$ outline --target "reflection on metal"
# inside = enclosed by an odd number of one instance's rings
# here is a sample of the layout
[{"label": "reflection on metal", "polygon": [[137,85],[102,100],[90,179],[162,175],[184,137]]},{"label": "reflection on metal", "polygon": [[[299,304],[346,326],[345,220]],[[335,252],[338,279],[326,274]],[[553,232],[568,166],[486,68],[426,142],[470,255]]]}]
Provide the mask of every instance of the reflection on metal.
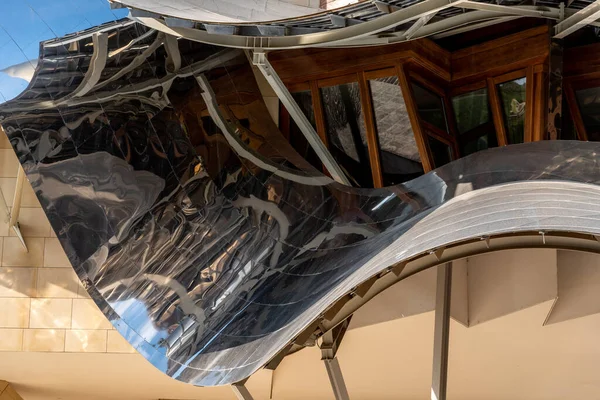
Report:
[{"label": "reflection on metal", "polygon": [[561,39],[586,26],[594,22],[600,18],[600,0],[595,1],[557,24],[555,28],[555,34],[554,38]]},{"label": "reflection on metal", "polygon": [[247,149],[237,133],[237,128],[233,126],[223,115],[219,108],[215,95],[208,81],[204,75],[200,75],[195,78],[202,90],[202,95],[208,108],[210,115],[225,136],[230,146],[235,149],[239,156],[244,158],[250,161],[254,164],[277,175],[295,182],[304,184],[325,185],[332,181],[325,177],[311,176],[289,171],[285,169],[261,159]]},{"label": "reflection on metal", "polygon": [[[60,88],[57,101],[73,93],[78,83],[64,84],[58,77],[81,69],[71,61],[79,46],[45,51],[27,92],[0,107],[0,120],[64,249],[90,296],[119,332],[148,360],[164,373],[182,381],[202,386],[227,385],[242,381],[271,361],[274,367],[283,356],[311,344],[346,320],[357,308],[390,285],[423,270],[464,256],[507,248],[550,247],[600,252],[600,217],[596,211],[600,200],[599,143],[547,141],[493,149],[460,159],[412,181],[386,189],[359,189],[340,185],[310,166],[279,133],[264,103],[250,64],[242,51],[224,50],[179,38],[182,67],[176,75],[165,70],[164,47],[133,70],[136,82],[122,76],[114,79],[106,90],[75,101],[58,108],[50,94],[39,91],[47,86]],[[147,33],[147,27],[115,25],[115,31],[128,30],[109,42],[109,52],[127,45],[133,37]],[[148,48],[136,45],[121,54],[120,65],[129,65]],[[105,80],[119,72],[116,57],[107,59]],[[92,53],[83,54],[80,65],[89,65]],[[150,46],[154,40],[150,36],[139,43]],[[335,361],[330,372],[336,377]]]},{"label": "reflection on metal", "polygon": [[94,52],[91,58],[89,67],[81,83],[73,92],[68,98],[83,97],[93,89],[99,81],[108,57],[108,35],[105,33],[97,33],[92,36]]},{"label": "reflection on metal", "polygon": [[446,400],[446,396],[448,369],[448,351],[450,327],[451,294],[452,278],[452,263],[445,263],[437,267],[436,301],[435,316],[434,339],[433,362],[433,371],[431,393],[431,400]]},{"label": "reflection on metal", "polygon": [[350,183],[346,176],[324,144],[311,124],[298,105],[285,85],[280,79],[276,72],[267,59],[266,54],[256,49],[252,54],[253,65],[256,65],[275,92],[282,103],[286,108],[313,149],[327,170],[337,182],[350,186]]}]

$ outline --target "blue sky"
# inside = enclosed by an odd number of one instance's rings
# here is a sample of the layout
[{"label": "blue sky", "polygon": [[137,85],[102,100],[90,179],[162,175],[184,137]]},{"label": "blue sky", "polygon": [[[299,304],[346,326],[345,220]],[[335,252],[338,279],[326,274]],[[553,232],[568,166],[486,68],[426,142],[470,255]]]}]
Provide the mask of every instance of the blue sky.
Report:
[{"label": "blue sky", "polygon": [[[39,52],[39,42],[89,28],[102,23],[122,18],[129,14],[126,9],[111,10],[107,0],[2,0],[2,13],[0,17],[0,70],[30,60],[37,60]],[[27,87],[28,83],[22,79],[14,78],[0,72],[0,103],[13,98],[19,94]]]}]

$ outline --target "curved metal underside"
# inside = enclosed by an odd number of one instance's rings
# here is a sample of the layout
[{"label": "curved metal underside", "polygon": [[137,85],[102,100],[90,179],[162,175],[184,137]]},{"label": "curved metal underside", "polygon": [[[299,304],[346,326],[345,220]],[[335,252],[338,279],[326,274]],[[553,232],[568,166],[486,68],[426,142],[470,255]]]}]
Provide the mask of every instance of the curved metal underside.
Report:
[{"label": "curved metal underside", "polygon": [[176,36],[209,44],[233,48],[252,49],[259,48],[269,50],[315,47],[346,47],[395,43],[425,37],[437,38],[464,32],[524,17],[548,19],[559,22],[554,31],[562,38],[576,29],[573,25],[589,24],[598,26],[595,20],[598,4],[587,0],[570,1],[566,7],[558,0],[537,1],[532,4],[518,0],[510,0],[499,2],[488,0],[477,1],[467,0],[369,0],[356,2],[347,6],[298,17],[269,21],[249,15],[240,22],[232,21],[211,22],[199,19],[195,12],[186,12],[184,5],[176,3],[165,8],[153,0],[125,0],[121,2],[131,8],[131,17],[151,28]]},{"label": "curved metal underside", "polygon": [[[359,189],[339,185],[310,166],[284,139],[270,118],[244,52],[180,40],[174,47],[171,39],[136,24],[117,24],[82,33],[81,40],[62,47],[56,41],[44,43],[36,74],[26,92],[0,108],[1,122],[73,266],[94,301],[124,337],[157,368],[176,379],[197,385],[220,385],[244,380],[304,335],[335,324],[355,307],[351,294],[376,276],[383,279],[361,295],[368,297],[387,285],[383,273],[412,261],[396,280],[438,261],[460,256],[492,236],[492,248],[507,238],[522,237],[522,247],[553,245],[597,252],[594,235],[600,235],[600,143],[548,141],[495,149],[461,159],[405,184],[381,189]],[[322,320],[335,304],[343,309]],[[199,83],[208,82],[209,90],[201,91]]]}]

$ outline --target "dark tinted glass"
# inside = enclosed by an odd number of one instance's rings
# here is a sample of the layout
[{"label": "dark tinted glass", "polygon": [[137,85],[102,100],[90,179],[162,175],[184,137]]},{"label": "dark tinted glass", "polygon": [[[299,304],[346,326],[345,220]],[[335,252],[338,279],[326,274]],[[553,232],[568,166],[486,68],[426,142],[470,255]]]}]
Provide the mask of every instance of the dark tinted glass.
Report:
[{"label": "dark tinted glass", "polygon": [[495,130],[491,121],[491,113],[489,107],[487,87],[479,90],[472,91],[452,98],[452,104],[458,130],[460,135],[461,151],[461,155],[465,156],[481,150],[493,147],[497,147],[497,139]]},{"label": "dark tinted glass", "polygon": [[[321,169],[321,163],[318,157],[293,119],[290,115],[290,142],[295,150],[317,169]],[[315,130],[316,132],[316,125],[312,99],[312,95],[310,91],[302,91],[291,94],[292,96]]]},{"label": "dark tinted glass", "polygon": [[411,83],[412,90],[421,119],[430,124],[446,132],[447,132],[447,126],[444,109],[442,98],[429,90],[424,88],[417,84]]},{"label": "dark tinted glass", "polygon": [[600,141],[600,87],[585,89],[576,92],[576,96],[582,117],[586,130],[588,136],[588,140],[593,141]]},{"label": "dark tinted glass", "polygon": [[435,168],[438,168],[448,163],[452,160],[452,152],[451,147],[444,143],[431,136],[427,136],[428,143],[433,159]]},{"label": "dark tinted glass", "polygon": [[490,116],[487,89],[486,88],[455,96],[452,100],[452,104],[458,130],[462,134],[490,121]]}]

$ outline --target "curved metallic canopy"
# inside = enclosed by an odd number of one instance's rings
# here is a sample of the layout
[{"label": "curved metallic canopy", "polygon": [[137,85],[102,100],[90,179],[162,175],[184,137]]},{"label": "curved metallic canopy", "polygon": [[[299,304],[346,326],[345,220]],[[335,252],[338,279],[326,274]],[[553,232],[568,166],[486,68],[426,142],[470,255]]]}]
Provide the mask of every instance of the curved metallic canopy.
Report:
[{"label": "curved metallic canopy", "polygon": [[[398,280],[434,262],[420,262],[435,256],[438,261],[458,248],[525,234],[517,246],[554,244],[599,251],[593,235],[600,235],[600,155],[600,143],[548,141],[500,148],[463,158],[406,184],[380,189],[359,189],[340,185],[310,166],[283,138],[267,112],[245,53],[174,38],[134,23],[124,21],[45,43],[35,75],[26,93],[0,107],[1,122],[74,268],[95,302],[124,337],[161,371],[180,380],[198,385],[218,385],[241,381],[294,344],[302,346],[353,312],[353,300],[366,293],[372,284],[395,274]],[[530,236],[542,238],[531,245]]]},{"label": "curved metallic canopy", "polygon": [[[244,11],[244,7],[232,8],[238,0],[229,0],[223,3],[215,4],[209,0],[196,0],[192,9],[188,2],[174,1],[166,7],[156,0],[117,0],[115,4],[131,7],[131,17],[150,27],[176,36],[211,44],[236,48],[287,49],[319,46],[328,47],[394,43],[427,36],[442,37],[524,17],[549,19],[558,22],[555,28],[555,37],[562,38],[587,25],[596,25],[600,15],[600,1],[581,0],[565,3],[557,0],[526,2],[519,0],[511,0],[499,2],[491,0],[476,1],[468,0],[372,0],[344,2],[345,6],[299,16],[297,10],[289,10],[285,18],[276,16],[285,14],[284,5],[289,6],[280,0],[271,3],[258,5],[251,2],[249,9],[257,8],[253,11]],[[207,13],[212,10],[228,10],[230,15],[240,15],[230,20],[209,18]],[[260,13],[256,11],[259,7],[265,11]]]}]

